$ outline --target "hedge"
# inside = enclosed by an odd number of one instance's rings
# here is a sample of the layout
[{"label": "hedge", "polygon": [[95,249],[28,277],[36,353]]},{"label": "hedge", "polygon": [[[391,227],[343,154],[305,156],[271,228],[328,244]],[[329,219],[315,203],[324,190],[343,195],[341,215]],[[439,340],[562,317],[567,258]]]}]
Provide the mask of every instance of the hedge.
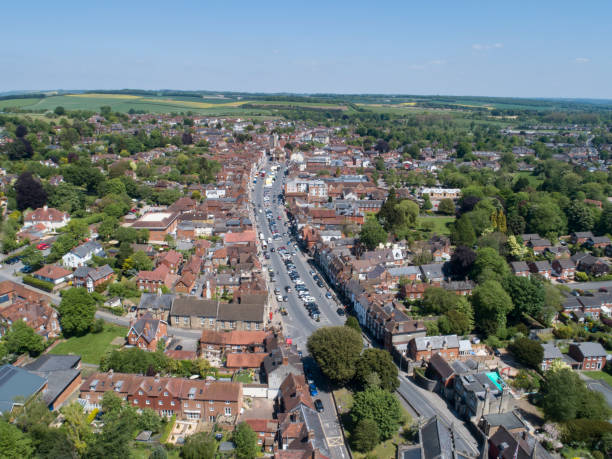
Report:
[{"label": "hedge", "polygon": [[54,287],[52,283],[35,278],[29,275],[23,276],[23,283],[34,287],[48,292],[52,292]]}]

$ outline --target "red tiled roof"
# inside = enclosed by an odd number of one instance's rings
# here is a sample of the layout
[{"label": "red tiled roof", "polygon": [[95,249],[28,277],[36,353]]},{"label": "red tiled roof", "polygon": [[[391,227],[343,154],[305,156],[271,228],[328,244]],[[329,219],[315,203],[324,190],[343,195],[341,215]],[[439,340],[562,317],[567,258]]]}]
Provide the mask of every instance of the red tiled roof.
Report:
[{"label": "red tiled roof", "polygon": [[230,353],[226,355],[226,368],[259,368],[268,354],[263,352],[261,353]]},{"label": "red tiled roof", "polygon": [[225,244],[239,243],[252,242],[256,242],[256,232],[253,230],[246,230],[246,231],[235,233],[229,232],[231,233],[225,233],[224,240]]},{"label": "red tiled roof", "polygon": [[56,265],[46,265],[41,268],[33,273],[34,276],[39,276],[55,280],[68,276],[73,273],[66,269]]}]

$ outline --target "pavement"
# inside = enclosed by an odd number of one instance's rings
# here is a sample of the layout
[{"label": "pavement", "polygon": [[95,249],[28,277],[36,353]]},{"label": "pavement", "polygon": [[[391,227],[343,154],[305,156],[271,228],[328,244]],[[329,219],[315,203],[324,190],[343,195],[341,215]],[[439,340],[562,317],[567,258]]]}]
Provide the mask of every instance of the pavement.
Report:
[{"label": "pavement", "polygon": [[[275,297],[271,294],[271,302],[274,307],[284,306],[289,314],[281,316],[274,312],[273,322],[282,321],[283,335],[288,338],[303,352],[305,365],[310,366],[318,392],[314,399],[320,399],[324,408],[320,415],[331,457],[335,459],[348,459],[350,456],[344,444],[341,428],[330,391],[325,379],[318,371],[308,355],[306,343],[309,336],[320,327],[343,325],[346,317],[336,314],[338,306],[334,299],[325,298],[328,289],[318,287],[310,272],[316,270],[308,264],[307,259],[293,243],[289,246],[291,237],[284,237],[267,245],[271,260],[262,259],[265,268],[272,267],[275,273],[275,282],[269,282],[269,291],[279,287],[283,296],[288,296],[288,301],[277,305]],[[257,234],[263,233],[266,241],[273,236],[265,212],[268,207],[271,211],[279,233],[290,233],[284,207],[276,199],[283,189],[284,166],[277,171],[277,178],[272,187],[264,188],[262,180],[258,180],[251,197],[255,212],[254,218],[257,228]],[[286,268],[277,250],[281,245],[297,253],[292,259],[300,278],[316,301],[321,313],[319,323],[310,318],[301,300],[297,297],[293,283],[288,276]],[[270,198],[269,203],[264,203],[264,189]],[[293,289],[290,294],[284,290],[288,285]],[[271,246],[275,248],[275,252],[270,251]],[[264,212],[259,212],[259,205]]]}]

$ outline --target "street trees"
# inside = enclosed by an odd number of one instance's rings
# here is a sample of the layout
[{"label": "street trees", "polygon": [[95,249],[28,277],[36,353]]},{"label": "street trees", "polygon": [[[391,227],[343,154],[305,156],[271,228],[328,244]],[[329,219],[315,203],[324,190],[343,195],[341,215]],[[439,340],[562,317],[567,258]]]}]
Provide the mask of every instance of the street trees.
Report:
[{"label": "street trees", "polygon": [[361,335],[352,328],[344,326],[339,326],[335,327],[326,327],[316,330],[309,338],[307,344],[308,350],[317,362],[323,373],[331,382],[340,385],[349,381],[355,375],[355,365],[360,355],[363,345]]},{"label": "street trees", "polygon": [[377,374],[380,379],[380,387],[391,392],[395,391],[399,385],[398,374],[398,368],[394,363],[389,352],[383,349],[367,348],[361,355],[357,361],[355,371],[355,381],[363,388],[367,387],[368,377],[372,374]]},{"label": "street trees", "polygon": [[95,302],[91,295],[82,286],[77,288],[72,288],[63,292],[62,298],[58,309],[60,314],[60,322],[64,335],[68,336],[75,335],[79,336],[88,332],[93,324],[96,309]]},{"label": "street trees", "polygon": [[364,391],[356,393],[354,397],[354,402],[351,411],[351,415],[353,422],[357,423],[361,420],[366,419],[371,419],[377,424],[380,431],[380,436],[382,440],[386,440],[392,437],[397,431],[402,420],[402,415],[399,402],[393,394],[383,389],[374,387],[370,387]]}]

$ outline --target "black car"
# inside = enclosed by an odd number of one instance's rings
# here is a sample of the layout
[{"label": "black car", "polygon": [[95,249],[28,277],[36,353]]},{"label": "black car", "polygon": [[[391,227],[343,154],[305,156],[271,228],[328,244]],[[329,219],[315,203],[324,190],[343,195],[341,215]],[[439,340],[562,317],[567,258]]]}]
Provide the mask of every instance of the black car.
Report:
[{"label": "black car", "polygon": [[324,407],[321,400],[320,399],[316,399],[314,402],[315,410],[316,408],[317,412],[322,412],[324,411]]},{"label": "black car", "polygon": [[25,274],[30,273],[34,270],[33,269],[31,266],[26,266],[28,265],[24,266],[23,266],[20,271]]},{"label": "black car", "polygon": [[339,307],[336,312],[337,312],[338,315],[343,316],[345,315],[345,310],[343,308]]}]

